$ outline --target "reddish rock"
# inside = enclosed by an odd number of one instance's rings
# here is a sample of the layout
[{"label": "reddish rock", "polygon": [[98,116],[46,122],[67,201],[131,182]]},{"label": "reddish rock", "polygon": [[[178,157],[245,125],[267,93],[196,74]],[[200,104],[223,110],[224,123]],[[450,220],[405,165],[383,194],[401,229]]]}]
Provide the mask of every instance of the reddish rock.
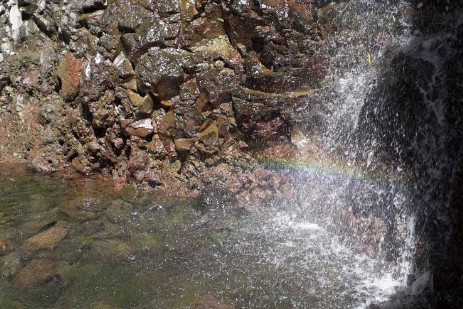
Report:
[{"label": "reddish rock", "polygon": [[75,58],[72,54],[68,54],[60,60],[59,65],[56,72],[56,76],[60,79],[61,83],[61,89],[60,93],[66,101],[71,101],[76,98],[79,93],[80,85],[80,79],[81,73],[83,66],[83,60]]}]

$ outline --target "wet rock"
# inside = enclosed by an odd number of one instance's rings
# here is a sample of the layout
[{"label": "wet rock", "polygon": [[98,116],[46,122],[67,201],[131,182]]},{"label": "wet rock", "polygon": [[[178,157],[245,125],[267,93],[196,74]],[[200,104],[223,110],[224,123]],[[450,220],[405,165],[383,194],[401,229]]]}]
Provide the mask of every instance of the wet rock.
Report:
[{"label": "wet rock", "polygon": [[181,85],[180,90],[180,95],[181,102],[189,102],[187,103],[193,102],[196,100],[200,93],[196,78],[194,78],[187,81]]},{"label": "wet rock", "polygon": [[184,77],[184,72],[179,62],[179,58],[182,57],[182,53],[176,50],[170,49],[153,49],[150,53],[141,57],[136,68],[139,88],[145,92],[149,92],[156,96],[161,100],[167,100],[178,95],[180,91],[180,85],[182,84]]},{"label": "wet rock", "polygon": [[154,155],[155,158],[160,159],[165,158],[168,154],[168,152],[165,147],[165,142],[163,142],[159,136],[160,135],[155,134],[148,145],[148,152]]},{"label": "wet rock", "polygon": [[178,25],[167,23],[158,17],[154,16],[148,21],[143,23],[135,33],[129,33],[122,36],[122,43],[130,58],[130,60],[135,61],[139,59],[143,54],[147,53],[150,48],[155,47],[164,46],[167,44],[167,40],[175,38],[178,32]]},{"label": "wet rock", "polygon": [[130,103],[129,110],[133,110],[137,112],[141,116],[148,115],[154,110],[155,106],[154,102],[150,95],[148,94],[143,97],[134,91],[129,89],[117,89],[118,97],[123,100],[127,99]]},{"label": "wet rock", "polygon": [[152,99],[151,95],[148,94],[143,97],[143,98],[141,106],[138,106],[138,112],[143,115],[152,113],[155,108],[155,104],[153,99]]},{"label": "wet rock", "polygon": [[221,35],[217,37],[198,43],[198,46],[192,47],[192,50],[201,57],[208,59],[222,59],[228,65],[234,68],[238,69],[242,62],[242,59],[240,54],[230,43],[226,35]]},{"label": "wet rock", "polygon": [[[119,41],[119,36],[115,35],[111,35],[107,33],[103,33],[100,38],[99,37],[98,43],[106,49],[106,51],[112,55],[116,55],[115,54],[122,49],[120,39]],[[130,68],[126,67],[124,68],[128,69]],[[123,72],[129,72],[124,70]]]},{"label": "wet rock", "polygon": [[136,146],[132,146],[131,149],[131,153],[127,167],[130,174],[132,176],[136,175],[137,172],[141,171],[145,171],[150,161],[150,159],[149,155],[138,147]]},{"label": "wet rock", "polygon": [[85,77],[81,79],[80,96],[82,103],[99,102],[102,109],[106,107],[101,103],[111,102],[111,98],[104,98],[104,101],[102,98],[108,91],[114,89],[114,85],[119,82],[119,78],[115,68],[114,67],[111,62],[105,60],[101,54],[97,53],[95,57],[87,61],[84,66]]},{"label": "wet rock", "polygon": [[224,67],[224,62],[220,61],[217,61],[212,64],[203,64],[199,67],[199,71],[197,74],[197,80],[201,93],[206,95],[204,97],[200,97],[197,99],[203,99],[202,105],[199,101],[197,101],[197,106],[200,111],[212,110],[219,107],[223,103],[231,101],[232,93],[234,93],[238,87],[237,82],[237,77],[234,71],[231,69]]},{"label": "wet rock", "polygon": [[198,150],[203,153],[208,154],[212,154],[218,151],[219,143],[218,136],[218,127],[216,122],[214,122],[198,135],[197,140],[198,140],[195,145]]},{"label": "wet rock", "polygon": [[135,75],[135,72],[131,63],[125,56],[122,52],[114,59],[113,64],[114,68],[115,67],[118,72],[118,73],[121,78],[125,78],[130,77]]},{"label": "wet rock", "polygon": [[[70,166],[81,174],[100,173],[114,177],[123,182],[129,179],[138,185],[183,182],[199,186],[199,174],[207,167],[217,166],[221,162],[246,162],[244,150],[253,150],[256,145],[290,138],[291,129],[297,120],[298,107],[311,105],[308,94],[299,94],[302,88],[318,89],[326,74],[326,54],[322,26],[330,23],[327,11],[311,10],[320,2],[258,0],[228,1],[163,0],[157,1],[92,0],[67,2],[64,6],[58,2],[23,0],[19,11],[25,19],[18,37],[21,43],[3,42],[1,54],[5,57],[0,69],[10,73],[0,78],[0,110],[0,121],[13,129],[7,133],[0,127],[0,136],[14,135],[23,145],[20,152],[7,147],[2,153],[15,153],[30,160],[37,170],[53,172]],[[3,110],[16,110],[15,102],[24,102],[20,112],[28,122],[27,131],[36,133],[38,142],[31,138],[22,143],[26,133],[18,134],[22,129]],[[63,215],[88,220],[98,216],[98,212],[71,207],[59,212]],[[182,167],[179,172],[170,171],[166,159],[172,162],[180,161]],[[33,127],[35,106],[41,108],[38,128]],[[48,149],[36,154],[30,150],[32,145]],[[323,20],[312,17],[323,13]],[[0,34],[8,34],[0,26]],[[53,91],[61,91],[60,98]]]},{"label": "wet rock", "polygon": [[180,106],[175,109],[175,138],[191,138],[197,135],[205,119],[205,118],[196,108],[192,107],[186,107]]},{"label": "wet rock", "polygon": [[54,249],[67,235],[68,231],[64,228],[54,226],[36,235],[29,238],[25,241],[24,246],[27,250]]},{"label": "wet rock", "polygon": [[[162,119],[159,124],[159,133],[165,136],[174,136],[176,131],[176,119],[175,110],[174,108],[170,108],[169,110]],[[158,119],[162,117],[163,113],[160,113],[158,117],[157,116]],[[154,118],[155,114],[153,114]]]},{"label": "wet rock", "polygon": [[77,97],[80,87],[80,75],[82,71],[83,65],[83,60],[75,58],[72,54],[68,54],[60,60],[56,73],[56,76],[60,79],[61,83],[61,90],[60,92],[66,101],[70,101]]},{"label": "wet rock", "polygon": [[103,30],[101,26],[101,21],[103,17],[104,13],[104,10],[97,10],[97,11],[90,13],[82,14],[81,16],[80,23],[89,30],[92,35],[98,36],[102,35]]},{"label": "wet rock", "polygon": [[125,126],[125,131],[128,135],[135,136],[142,138],[146,138],[154,133],[154,129],[153,124],[151,119],[144,119],[136,121],[130,123],[126,128]]},{"label": "wet rock", "polygon": [[243,88],[238,92],[236,92],[233,98],[233,106],[236,112],[236,116],[239,128],[250,136],[256,138],[263,140],[268,140],[273,139],[278,136],[285,136],[289,135],[289,125],[297,115],[294,111],[304,105],[312,90],[304,88],[282,94],[262,92],[250,89]]},{"label": "wet rock", "polygon": [[176,150],[180,152],[183,151],[189,151],[192,147],[194,143],[194,139],[190,138],[179,138],[174,141]]},{"label": "wet rock", "polygon": [[23,268],[18,273],[13,276],[12,280],[14,284],[23,289],[29,289],[51,281],[54,277],[58,276],[54,263],[52,261],[45,259],[40,259],[38,260],[33,260]]},{"label": "wet rock", "polygon": [[106,12],[106,24],[111,25],[112,23],[116,24],[119,31],[123,33],[133,33],[137,31],[143,24],[153,18],[153,14],[145,8],[142,4],[135,1],[121,1],[119,0],[112,4]]},{"label": "wet rock", "polygon": [[141,106],[143,98],[137,93],[131,90],[127,89],[125,91],[128,96],[129,100],[130,100],[131,104],[137,107]]}]

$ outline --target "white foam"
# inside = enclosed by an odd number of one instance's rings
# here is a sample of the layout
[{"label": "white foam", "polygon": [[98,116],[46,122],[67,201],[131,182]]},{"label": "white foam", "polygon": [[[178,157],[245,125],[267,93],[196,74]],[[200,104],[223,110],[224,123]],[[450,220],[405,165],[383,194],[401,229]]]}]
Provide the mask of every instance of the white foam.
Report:
[{"label": "white foam", "polygon": [[387,273],[382,276],[378,277],[371,277],[364,280],[357,288],[359,293],[365,294],[370,296],[366,300],[358,305],[355,309],[363,309],[367,306],[372,303],[378,303],[383,302],[388,300],[392,294],[396,293],[398,288],[401,286],[401,281],[394,279],[392,273]]},{"label": "white foam", "polygon": [[320,231],[324,231],[324,229],[318,225],[313,223],[305,222],[301,222],[303,223],[294,223],[290,226],[293,228],[303,230],[309,230]]}]

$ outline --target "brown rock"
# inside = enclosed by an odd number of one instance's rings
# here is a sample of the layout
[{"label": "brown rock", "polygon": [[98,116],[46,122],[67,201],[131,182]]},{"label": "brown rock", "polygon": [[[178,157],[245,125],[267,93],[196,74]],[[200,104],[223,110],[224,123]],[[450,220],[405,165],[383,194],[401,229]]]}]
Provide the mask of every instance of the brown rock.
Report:
[{"label": "brown rock", "polygon": [[129,89],[125,90],[126,94],[127,94],[130,101],[134,106],[139,107],[142,105],[143,98],[137,93],[131,90],[127,90]]},{"label": "brown rock", "polygon": [[177,138],[191,138],[197,135],[205,119],[205,118],[196,108],[192,107],[179,106],[179,107],[175,109],[175,121],[176,125],[175,136]]},{"label": "brown rock", "polygon": [[163,135],[172,136],[174,135],[175,131],[176,124],[175,111],[172,107],[167,113],[160,123],[159,128],[159,132],[163,134]]},{"label": "brown rock", "polygon": [[82,155],[78,155],[78,156],[74,158],[71,162],[71,166],[78,172],[84,174],[88,174],[90,171],[89,163],[87,159]]},{"label": "brown rock", "polygon": [[56,72],[56,76],[60,79],[61,83],[61,94],[66,101],[71,101],[76,98],[79,92],[80,86],[80,79],[81,73],[83,66],[83,60],[75,58],[72,54],[68,54],[60,60],[59,65]]},{"label": "brown rock", "polygon": [[209,40],[205,40],[201,42],[196,46],[192,48],[193,52],[194,52],[206,58],[212,58],[216,59],[219,58],[223,59],[225,63],[229,64],[231,66],[237,66],[241,64],[242,60],[241,56],[237,50],[233,48],[228,39],[227,35],[221,35]]},{"label": "brown rock", "polygon": [[20,272],[13,276],[13,283],[23,289],[28,289],[45,283],[49,281],[58,275],[54,265],[51,261],[44,259],[34,260],[24,267]]},{"label": "brown rock", "polygon": [[239,141],[239,148],[243,148],[242,149],[250,147],[248,145],[248,144],[243,141]]},{"label": "brown rock", "polygon": [[164,146],[164,144],[161,140],[159,136],[160,135],[155,134],[152,138],[152,139],[148,146],[148,151],[152,154],[157,158],[162,158],[166,156],[167,156],[167,152]]},{"label": "brown rock", "polygon": [[67,234],[67,230],[63,228],[59,227],[53,227],[46,230],[36,235],[31,237],[25,241],[25,247],[32,250],[49,249],[53,249],[57,246],[59,242],[65,238]]},{"label": "brown rock", "polygon": [[198,135],[198,140],[204,143],[205,145],[210,146],[215,146],[217,145],[218,135],[218,129],[217,122],[214,121],[214,122]]},{"label": "brown rock", "polygon": [[125,130],[129,136],[130,135],[136,136],[141,138],[145,138],[153,134],[154,133],[154,129],[153,124],[151,119],[143,119],[130,123],[125,129]]},{"label": "brown rock", "polygon": [[174,104],[172,100],[164,100],[160,102],[162,103],[161,104],[165,107],[170,107],[174,105],[172,104]]},{"label": "brown rock", "polygon": [[136,91],[137,89],[137,82],[136,78],[130,78],[129,80],[122,84],[122,87],[126,88],[124,89],[129,89],[133,91]]},{"label": "brown rock", "polygon": [[208,96],[205,92],[201,92],[198,97],[195,103],[195,105],[198,111],[203,112],[207,110],[207,106],[208,100],[209,102]]},{"label": "brown rock", "polygon": [[153,100],[149,94],[148,94],[143,98],[141,106],[140,105],[138,110],[140,112],[138,113],[147,114],[151,113],[154,109],[155,105]]},{"label": "brown rock", "polygon": [[177,151],[189,151],[193,145],[194,144],[194,140],[191,138],[180,138],[173,141],[175,142],[175,146]]},{"label": "brown rock", "polygon": [[135,72],[131,63],[125,56],[122,52],[115,58],[114,62],[113,60],[113,65],[116,69],[118,73],[121,78],[126,78],[131,77],[135,75]]}]

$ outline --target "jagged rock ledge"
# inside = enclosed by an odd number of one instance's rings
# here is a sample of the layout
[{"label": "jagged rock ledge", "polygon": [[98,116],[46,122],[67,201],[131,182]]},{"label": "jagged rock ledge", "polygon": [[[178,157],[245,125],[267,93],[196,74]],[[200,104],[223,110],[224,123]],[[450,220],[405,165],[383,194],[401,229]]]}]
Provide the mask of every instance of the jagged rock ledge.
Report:
[{"label": "jagged rock ledge", "polygon": [[241,187],[232,178],[237,175],[252,175],[255,168],[251,153],[269,143],[290,145],[296,110],[310,103],[310,97],[322,84],[327,75],[329,60],[324,49],[324,37],[330,30],[329,13],[336,5],[325,6],[324,1],[216,1],[198,0],[156,1],[98,0],[57,2],[23,0],[19,1],[3,1],[0,5],[0,35],[3,39],[0,56],[0,122],[0,161],[25,161],[34,169],[41,172],[72,170],[85,174],[101,173],[122,182],[129,181],[143,188],[184,188],[194,191],[217,178],[231,182],[230,187]]}]

